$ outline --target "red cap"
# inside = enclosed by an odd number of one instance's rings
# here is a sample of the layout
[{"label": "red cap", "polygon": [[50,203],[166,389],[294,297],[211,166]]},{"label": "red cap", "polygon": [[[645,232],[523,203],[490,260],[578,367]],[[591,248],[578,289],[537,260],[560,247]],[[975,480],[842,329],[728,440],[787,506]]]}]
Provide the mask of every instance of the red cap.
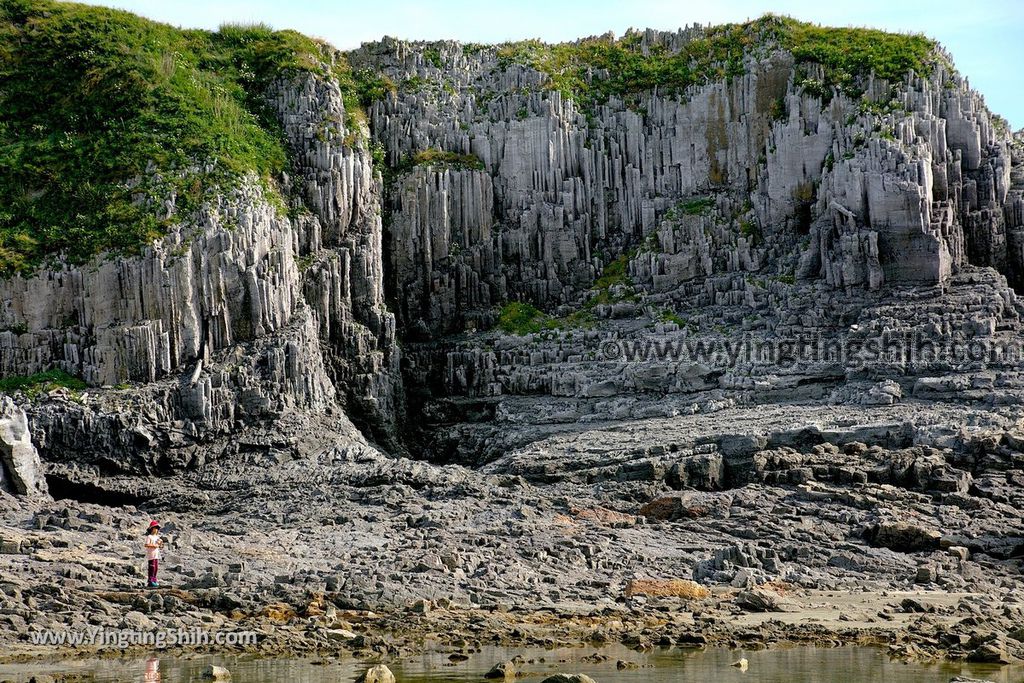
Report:
[{"label": "red cap", "polygon": [[160,527],[160,523],[156,520],[152,520],[149,524],[149,529],[155,528],[159,528]]}]

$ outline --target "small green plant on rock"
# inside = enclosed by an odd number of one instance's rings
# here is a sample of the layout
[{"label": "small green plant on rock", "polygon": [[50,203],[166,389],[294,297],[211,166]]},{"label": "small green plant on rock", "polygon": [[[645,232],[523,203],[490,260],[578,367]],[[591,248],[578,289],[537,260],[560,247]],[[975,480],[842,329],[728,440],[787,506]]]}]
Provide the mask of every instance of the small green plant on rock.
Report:
[{"label": "small green plant on rock", "polygon": [[666,308],[661,310],[658,315],[658,319],[662,322],[669,322],[673,323],[682,330],[688,328],[689,323],[674,311]]},{"label": "small green plant on rock", "polygon": [[740,233],[754,244],[758,244],[764,240],[759,225],[754,221],[745,219],[740,221]]}]

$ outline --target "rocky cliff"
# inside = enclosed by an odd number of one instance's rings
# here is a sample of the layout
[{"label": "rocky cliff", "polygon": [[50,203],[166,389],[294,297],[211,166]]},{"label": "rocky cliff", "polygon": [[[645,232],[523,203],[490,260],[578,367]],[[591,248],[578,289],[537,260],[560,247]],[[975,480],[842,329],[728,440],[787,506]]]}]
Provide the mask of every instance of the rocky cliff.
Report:
[{"label": "rocky cliff", "polygon": [[[888,644],[891,654],[1001,663],[1024,658],[1020,511],[1024,505],[1024,333],[1024,140],[991,111],[928,38],[820,27],[771,16],[744,24],[596,37],[557,46],[528,41],[492,46],[381,40],[348,53],[260,25],[190,33],[99,8],[34,0],[0,5],[0,29],[10,36],[0,67],[0,392],[0,550],[0,653],[34,653],[32,634],[115,629],[248,629],[262,634],[258,654],[349,651],[378,660],[441,641],[446,665],[493,642],[510,646],[622,642],[632,647],[841,642]],[[160,577],[176,590],[140,592],[139,520],[161,519],[169,552]]]},{"label": "rocky cliff", "polygon": [[[27,376],[57,368],[91,385],[80,395],[59,391],[27,405],[42,453],[54,461],[82,461],[109,471],[161,471],[188,466],[216,451],[244,447],[295,450],[323,425],[325,443],[338,431],[361,442],[348,420],[385,449],[472,460],[507,444],[495,435],[511,422],[534,422],[538,404],[557,422],[664,415],[767,400],[786,390],[794,397],[843,399],[842,387],[900,374],[898,393],[912,393],[920,376],[943,368],[856,369],[818,360],[783,368],[757,363],[721,368],[687,359],[609,357],[612,344],[744,334],[765,344],[799,332],[846,342],[881,332],[929,332],[940,342],[979,332],[1016,339],[1019,308],[1012,289],[1024,267],[1024,205],[1020,145],[933,44],[917,66],[883,78],[871,67],[838,80],[828,55],[816,58],[787,37],[802,25],[771,16],[745,25],[589,39],[570,46],[426,44],[385,39],[344,55],[325,50],[318,70],[284,73],[265,84],[260,96],[288,145],[289,167],[272,188],[250,174],[192,211],[176,207],[174,193],[151,206],[173,226],[138,255],[101,255],[85,265],[57,262],[0,282],[0,368],[5,376]],[[727,51],[709,66],[691,56],[685,80],[651,85],[586,58],[609,49],[647,66],[697,53],[704,44]],[[365,120],[336,67],[341,62],[367,90]],[[503,324],[511,301],[527,307],[526,327]],[[579,82],[564,88],[566,64],[584,65]],[[553,70],[548,52],[566,63]]]},{"label": "rocky cliff", "polygon": [[384,307],[381,248],[380,177],[374,174],[366,146],[345,145],[344,107],[337,83],[307,76],[277,83],[266,95],[279,117],[294,156],[292,181],[306,200],[290,218],[268,201],[259,185],[251,178],[195,213],[180,217],[169,234],[135,257],[99,258],[85,266],[65,266],[10,278],[3,283],[2,366],[5,375],[29,375],[57,367],[100,389],[58,406],[38,405],[33,417],[46,453],[78,452],[115,470],[186,465],[194,458],[189,446],[231,436],[246,426],[270,425],[277,430],[290,414],[300,420],[333,413],[343,432],[350,413],[386,443],[399,407],[394,317]]}]

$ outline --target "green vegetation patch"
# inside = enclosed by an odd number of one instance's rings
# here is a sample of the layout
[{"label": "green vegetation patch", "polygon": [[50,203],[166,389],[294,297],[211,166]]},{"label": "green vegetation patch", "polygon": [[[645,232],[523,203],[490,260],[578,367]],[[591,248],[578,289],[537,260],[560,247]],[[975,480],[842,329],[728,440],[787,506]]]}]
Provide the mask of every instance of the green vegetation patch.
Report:
[{"label": "green vegetation patch", "polygon": [[497,327],[504,332],[521,336],[557,327],[552,318],[529,303],[514,301],[505,304],[500,311]]},{"label": "green vegetation patch", "polygon": [[632,253],[628,253],[621,255],[614,260],[607,264],[602,273],[594,283],[594,287],[598,289],[608,289],[615,285],[628,285],[632,284],[628,274],[628,262],[636,254]]},{"label": "green vegetation patch", "polygon": [[484,170],[484,162],[475,154],[463,154],[431,148],[415,153],[412,157],[412,165],[442,165],[461,169]]},{"label": "green vegetation patch", "polygon": [[579,101],[602,101],[613,95],[619,96],[655,89],[677,93],[692,85],[743,74],[744,51],[759,40],[758,29],[751,24],[727,24],[709,29],[704,37],[691,41],[678,53],[670,53],[661,46],[652,46],[647,55],[641,52],[639,34],[631,34],[618,40],[607,37],[591,38],[575,42],[549,45],[536,40],[521,41],[504,45],[498,49],[499,62],[505,65],[516,63],[527,65],[550,76],[547,86]]},{"label": "green vegetation patch", "polygon": [[674,206],[668,209],[664,214],[664,218],[668,220],[674,220],[684,216],[706,215],[715,207],[715,200],[711,197],[699,197],[681,201]]},{"label": "green vegetation patch", "polygon": [[763,236],[759,225],[754,221],[747,219],[740,220],[740,234],[752,241],[753,244],[758,244],[763,241]]},{"label": "green vegetation patch", "polygon": [[545,313],[528,303],[514,301],[505,304],[500,311],[497,327],[506,333],[521,336],[554,330],[563,330],[583,329],[592,327],[595,322],[594,315],[587,310],[577,311],[563,317],[553,317]]},{"label": "green vegetation patch", "polygon": [[633,282],[628,272],[628,263],[638,254],[638,249],[634,248],[618,257],[607,264],[599,277],[595,280],[593,288],[595,292],[588,300],[585,305],[588,310],[599,304],[611,304],[626,301],[636,301],[638,298],[633,289]]},{"label": "green vegetation patch", "polygon": [[[48,0],[5,0],[0,6],[0,263],[0,275],[30,271],[49,255],[64,254],[72,263],[81,263],[104,251],[132,252],[161,235],[167,226],[143,200],[175,194],[178,213],[198,206],[202,197],[227,179],[251,171],[266,179],[285,168],[287,157],[281,133],[261,99],[270,80],[288,70],[313,71],[320,68],[322,45],[293,31],[275,31],[264,25],[225,25],[217,32],[181,30],[117,10]],[[186,169],[213,161],[213,171],[185,174]],[[130,186],[133,178],[143,178],[143,185]],[[161,180],[149,181],[156,171]]]},{"label": "green vegetation patch", "polygon": [[[825,82],[806,82],[805,87],[829,92],[833,86],[853,91],[859,82],[870,73],[889,80],[899,79],[911,69],[927,75],[935,58],[935,42],[921,35],[898,34],[868,29],[823,27],[785,17],[766,15],[756,20],[705,28],[701,35],[687,43],[677,52],[670,52],[661,45],[649,45],[646,53],[641,51],[641,34],[631,33],[620,39],[600,37],[553,45],[531,40],[504,44],[498,51],[499,62],[505,65],[516,63],[530,66],[548,75],[548,87],[582,102],[603,101],[613,95],[620,97],[654,89],[668,94],[681,92],[689,87],[744,74],[744,58],[755,51],[764,55],[774,47],[790,51],[799,63],[815,62],[824,66]],[[775,103],[772,116],[781,116],[784,110]]]},{"label": "green vegetation patch", "polygon": [[74,391],[84,390],[87,386],[85,382],[59,369],[55,369],[26,376],[17,376],[0,379],[0,393],[10,394],[22,391],[30,397],[34,397],[58,388],[64,388]]},{"label": "green vegetation patch", "polygon": [[658,313],[658,319],[662,322],[670,322],[675,324],[681,330],[689,328],[689,323],[677,313],[671,309],[666,308],[660,310]]},{"label": "green vegetation patch", "polygon": [[920,75],[929,75],[936,57],[936,42],[923,35],[892,33],[872,29],[824,27],[787,18],[782,20],[783,26],[780,36],[782,46],[793,54],[798,63],[817,63],[824,67],[825,81],[817,85],[825,91],[826,99],[832,88],[838,88],[852,96],[859,96],[861,92],[860,81],[870,73],[890,81],[900,80],[911,70]]}]

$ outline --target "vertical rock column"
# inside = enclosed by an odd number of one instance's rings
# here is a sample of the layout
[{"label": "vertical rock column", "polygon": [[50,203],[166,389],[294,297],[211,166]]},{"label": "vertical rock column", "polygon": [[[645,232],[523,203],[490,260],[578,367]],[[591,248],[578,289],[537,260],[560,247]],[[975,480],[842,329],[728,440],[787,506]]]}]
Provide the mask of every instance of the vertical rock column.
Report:
[{"label": "vertical rock column", "polygon": [[295,186],[318,226],[319,239],[302,246],[310,263],[304,274],[304,295],[317,317],[332,377],[344,395],[350,416],[383,446],[396,448],[396,415],[402,408],[394,316],[387,309],[384,298],[381,212],[382,180],[374,171],[366,141],[370,137],[365,125],[347,114],[338,82],[311,74],[302,74],[275,83],[267,95],[281,122],[291,150]]}]

